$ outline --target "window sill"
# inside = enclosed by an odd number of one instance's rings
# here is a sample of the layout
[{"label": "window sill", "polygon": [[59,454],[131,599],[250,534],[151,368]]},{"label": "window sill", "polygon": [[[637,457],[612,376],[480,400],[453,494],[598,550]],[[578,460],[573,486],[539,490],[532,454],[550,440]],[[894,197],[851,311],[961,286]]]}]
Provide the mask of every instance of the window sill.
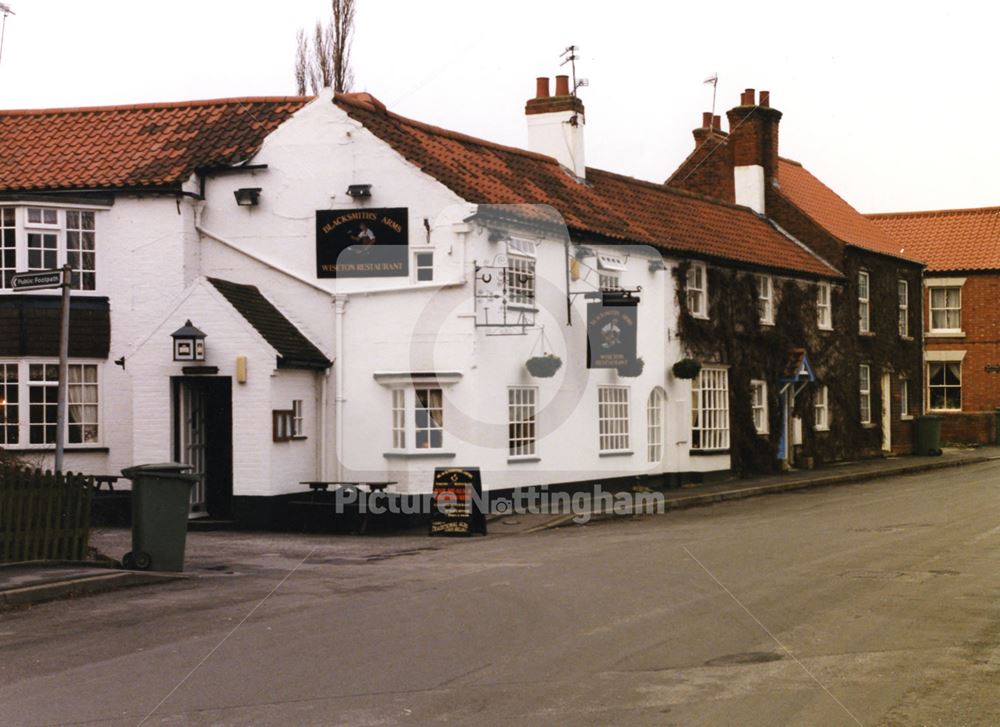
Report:
[{"label": "window sill", "polygon": [[697,320],[709,320],[709,316],[706,314],[698,314],[689,312],[690,317]]},{"label": "window sill", "polygon": [[963,411],[960,407],[959,409],[928,409],[928,414],[951,414],[960,413]]},{"label": "window sill", "polygon": [[513,310],[536,313],[539,311],[538,307],[532,304],[508,303],[507,306],[508,309]]},{"label": "window sill", "polygon": [[[55,453],[56,449],[55,446],[40,445],[30,446],[17,448],[3,448],[4,453],[18,455],[22,455],[40,453]],[[101,446],[70,446],[64,447],[64,453],[98,453],[105,454],[110,452],[110,448]]]},{"label": "window sill", "polygon": [[756,435],[763,437],[768,437],[769,435],[769,431],[765,430],[766,431],[756,431]]},{"label": "window sill", "polygon": [[829,426],[820,427],[816,426],[818,427],[814,427],[814,431],[817,432],[822,433],[831,431]]},{"label": "window sill", "polygon": [[506,459],[508,464],[528,463],[541,462],[541,456],[529,455],[524,456],[510,456]]},{"label": "window sill", "polygon": [[615,450],[613,451],[601,451],[598,453],[599,457],[606,457],[629,456],[634,456],[634,450]]},{"label": "window sill", "polygon": [[825,326],[817,325],[817,330],[823,332],[832,332],[833,330],[832,324],[831,326]]},{"label": "window sill", "polygon": [[901,421],[910,421],[914,419],[914,415],[905,415],[905,414],[900,416]]},{"label": "window sill", "polygon": [[864,429],[873,429],[877,428],[877,424],[874,422],[862,422],[861,425]]},{"label": "window sill", "polygon": [[925,333],[925,338],[964,338],[967,334],[962,330],[933,330]]},{"label": "window sill", "polygon": [[872,331],[859,331],[859,336],[864,337],[872,338],[876,337],[876,333]]},{"label": "window sill", "polygon": [[425,450],[403,451],[384,452],[383,457],[387,459],[410,459],[433,458],[446,458],[450,459],[456,456],[455,452],[433,449]]},{"label": "window sill", "polygon": [[705,456],[726,455],[730,454],[730,450],[728,447],[723,449],[689,449],[689,456]]}]

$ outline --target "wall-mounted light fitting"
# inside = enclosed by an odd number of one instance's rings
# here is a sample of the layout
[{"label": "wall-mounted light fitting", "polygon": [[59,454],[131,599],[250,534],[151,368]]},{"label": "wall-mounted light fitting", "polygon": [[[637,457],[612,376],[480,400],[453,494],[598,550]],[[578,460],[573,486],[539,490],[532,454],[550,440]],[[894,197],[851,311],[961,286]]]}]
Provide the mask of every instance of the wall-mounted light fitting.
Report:
[{"label": "wall-mounted light fitting", "polygon": [[363,198],[371,198],[371,184],[350,184],[347,190],[348,197],[349,196],[356,199]]},{"label": "wall-mounted light fitting", "polygon": [[173,356],[174,361],[205,361],[205,342],[206,334],[192,325],[192,320],[188,319],[184,326],[171,334],[174,341]]},{"label": "wall-mounted light fitting", "polygon": [[241,188],[234,191],[234,195],[239,206],[258,206],[261,188]]}]

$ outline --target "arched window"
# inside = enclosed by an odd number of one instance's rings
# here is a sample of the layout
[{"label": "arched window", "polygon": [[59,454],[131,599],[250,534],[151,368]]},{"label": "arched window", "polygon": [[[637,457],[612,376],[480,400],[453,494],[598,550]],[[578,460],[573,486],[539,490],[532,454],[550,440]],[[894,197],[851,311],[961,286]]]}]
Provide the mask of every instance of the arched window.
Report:
[{"label": "arched window", "polygon": [[663,443],[665,431],[664,422],[664,407],[666,396],[662,388],[656,387],[651,391],[647,404],[647,460],[651,463],[657,463],[662,460],[663,452]]}]

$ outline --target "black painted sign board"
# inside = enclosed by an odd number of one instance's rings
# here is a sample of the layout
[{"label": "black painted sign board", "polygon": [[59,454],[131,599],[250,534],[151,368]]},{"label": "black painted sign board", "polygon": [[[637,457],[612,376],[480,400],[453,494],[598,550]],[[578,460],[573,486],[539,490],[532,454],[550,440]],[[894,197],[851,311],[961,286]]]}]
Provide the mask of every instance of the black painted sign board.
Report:
[{"label": "black painted sign board", "polygon": [[485,516],[478,504],[482,502],[482,486],[480,469],[476,467],[439,467],[435,469],[431,508],[430,535],[459,536],[467,536],[477,533],[486,534]]},{"label": "black painted sign board", "polygon": [[318,278],[346,278],[399,277],[408,275],[408,208],[375,208],[365,209],[316,210],[316,254]]},{"label": "black painted sign board", "polygon": [[587,307],[587,368],[615,368],[626,367],[635,362],[637,341],[637,301],[632,299],[619,302],[590,302]]}]

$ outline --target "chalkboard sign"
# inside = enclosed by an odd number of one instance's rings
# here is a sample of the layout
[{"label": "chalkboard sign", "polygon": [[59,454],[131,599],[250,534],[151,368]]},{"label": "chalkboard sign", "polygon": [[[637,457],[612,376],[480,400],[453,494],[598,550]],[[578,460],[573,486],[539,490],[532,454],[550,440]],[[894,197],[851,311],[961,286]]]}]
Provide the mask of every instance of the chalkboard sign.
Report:
[{"label": "chalkboard sign", "polygon": [[482,487],[479,467],[435,467],[432,500],[430,535],[468,536],[474,533],[486,534],[485,516],[479,506],[482,501]]}]

